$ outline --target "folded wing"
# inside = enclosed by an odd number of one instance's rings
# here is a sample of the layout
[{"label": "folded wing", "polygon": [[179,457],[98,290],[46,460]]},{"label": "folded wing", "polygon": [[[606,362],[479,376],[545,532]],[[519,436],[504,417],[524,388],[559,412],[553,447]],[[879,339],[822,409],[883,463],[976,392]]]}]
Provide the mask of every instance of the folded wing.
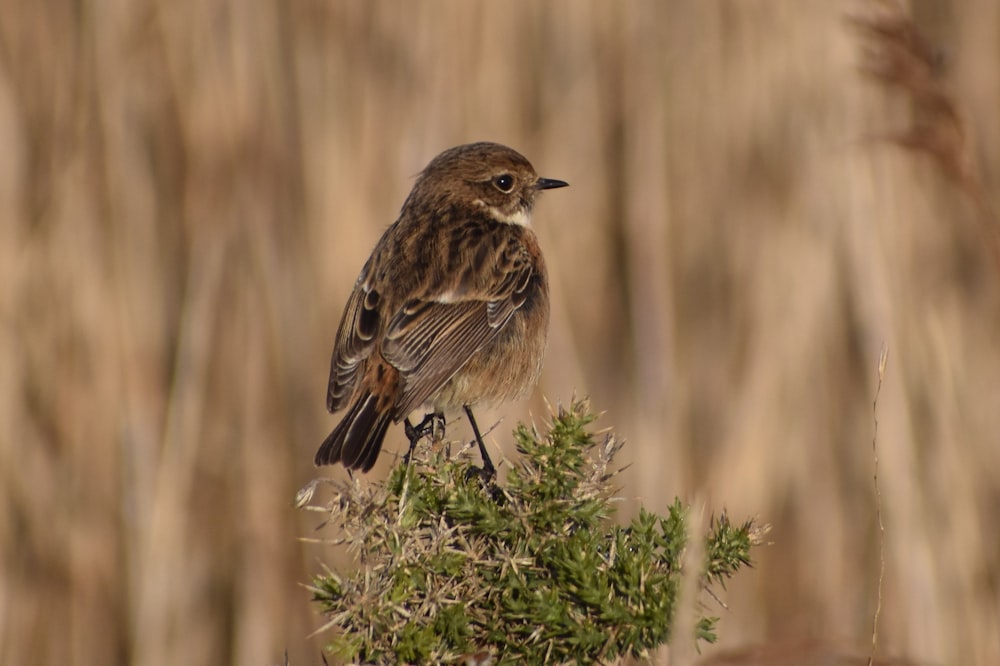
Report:
[{"label": "folded wing", "polygon": [[472,271],[466,273],[461,282],[408,301],[393,315],[382,343],[382,353],[385,359],[399,370],[403,378],[403,389],[392,418],[397,421],[428,400],[485,345],[495,338],[526,299],[534,271],[529,256],[520,243],[509,243],[493,265],[480,266],[480,271],[493,273],[486,279]]}]

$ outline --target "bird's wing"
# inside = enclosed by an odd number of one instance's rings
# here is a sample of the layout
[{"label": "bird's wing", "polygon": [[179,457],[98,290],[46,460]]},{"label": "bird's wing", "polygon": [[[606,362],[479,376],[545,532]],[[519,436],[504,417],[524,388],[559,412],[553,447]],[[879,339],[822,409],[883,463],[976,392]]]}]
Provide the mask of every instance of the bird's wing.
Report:
[{"label": "bird's wing", "polygon": [[371,259],[362,271],[346,306],[337,334],[332,355],[327,398],[327,407],[331,413],[345,406],[353,394],[359,375],[359,367],[375,348],[380,319],[379,307],[381,299],[380,293],[374,288],[371,278]]},{"label": "bird's wing", "polygon": [[398,420],[428,400],[480,349],[499,333],[515,311],[525,302],[532,279],[536,275],[530,255],[520,240],[510,239],[496,254],[496,261],[488,261],[481,255],[451,283],[438,285],[419,297],[406,301],[389,322],[381,351],[386,360],[399,370],[404,380],[402,394],[397,402],[394,419]]}]

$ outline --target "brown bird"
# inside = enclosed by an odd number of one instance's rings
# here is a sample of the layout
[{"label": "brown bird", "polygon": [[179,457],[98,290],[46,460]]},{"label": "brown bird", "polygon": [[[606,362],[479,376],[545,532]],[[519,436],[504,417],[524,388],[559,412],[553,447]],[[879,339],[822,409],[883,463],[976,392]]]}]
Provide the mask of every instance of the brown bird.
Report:
[{"label": "brown bird", "polygon": [[[496,404],[523,396],[537,381],[546,344],[549,313],[547,273],[537,238],[529,227],[534,200],[541,190],[563,187],[568,183],[539,177],[528,160],[513,149],[494,143],[483,142],[453,147],[434,158],[420,174],[397,219],[382,236],[362,270],[342,315],[333,350],[326,405],[332,413],[347,406],[346,414],[323,443],[314,458],[317,465],[338,463],[367,472],[376,462],[388,425],[405,419],[410,448],[444,412],[463,408],[469,419],[483,459],[483,471],[490,476],[495,473],[470,407],[476,404]],[[410,423],[408,414],[425,405],[432,410],[416,428]]]}]

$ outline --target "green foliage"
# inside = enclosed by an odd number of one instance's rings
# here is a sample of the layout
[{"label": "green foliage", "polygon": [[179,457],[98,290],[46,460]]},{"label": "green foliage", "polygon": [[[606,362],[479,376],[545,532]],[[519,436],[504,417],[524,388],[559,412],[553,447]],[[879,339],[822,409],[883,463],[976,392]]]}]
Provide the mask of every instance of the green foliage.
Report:
[{"label": "green foliage", "polygon": [[[449,458],[440,442],[419,448],[409,467],[399,465],[386,482],[342,482],[328,510],[330,521],[341,530],[335,543],[348,545],[361,560],[358,570],[343,577],[331,571],[317,577],[311,591],[329,620],[322,630],[333,630],[330,651],[348,661],[367,663],[422,663],[454,661],[463,655],[488,650],[500,663],[604,663],[621,656],[639,656],[668,641],[679,592],[686,535],[686,510],[677,499],[664,517],[642,509],[627,527],[611,522],[614,489],[611,463],[622,444],[610,435],[597,438],[589,427],[595,418],[582,401],[556,413],[545,436],[522,425],[514,433],[521,456],[502,484],[485,486],[466,462]],[[749,549],[759,541],[759,530],[749,522],[736,527],[724,517],[712,521],[705,543],[705,571],[697,573],[700,581],[721,583],[749,561]],[[701,616],[696,623],[698,638],[712,641],[715,618]]]}]

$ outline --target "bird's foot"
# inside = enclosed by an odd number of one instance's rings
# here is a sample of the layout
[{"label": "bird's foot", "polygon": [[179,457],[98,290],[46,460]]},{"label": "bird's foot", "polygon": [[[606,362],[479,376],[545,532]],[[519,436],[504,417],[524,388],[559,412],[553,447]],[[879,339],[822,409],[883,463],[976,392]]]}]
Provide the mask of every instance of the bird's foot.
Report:
[{"label": "bird's foot", "polygon": [[407,452],[404,457],[404,465],[408,465],[413,451],[418,441],[423,438],[426,437],[433,441],[444,437],[446,421],[443,414],[439,412],[432,412],[425,415],[421,422],[415,427],[407,417],[404,421],[404,431],[405,435],[409,441],[409,447]]}]

